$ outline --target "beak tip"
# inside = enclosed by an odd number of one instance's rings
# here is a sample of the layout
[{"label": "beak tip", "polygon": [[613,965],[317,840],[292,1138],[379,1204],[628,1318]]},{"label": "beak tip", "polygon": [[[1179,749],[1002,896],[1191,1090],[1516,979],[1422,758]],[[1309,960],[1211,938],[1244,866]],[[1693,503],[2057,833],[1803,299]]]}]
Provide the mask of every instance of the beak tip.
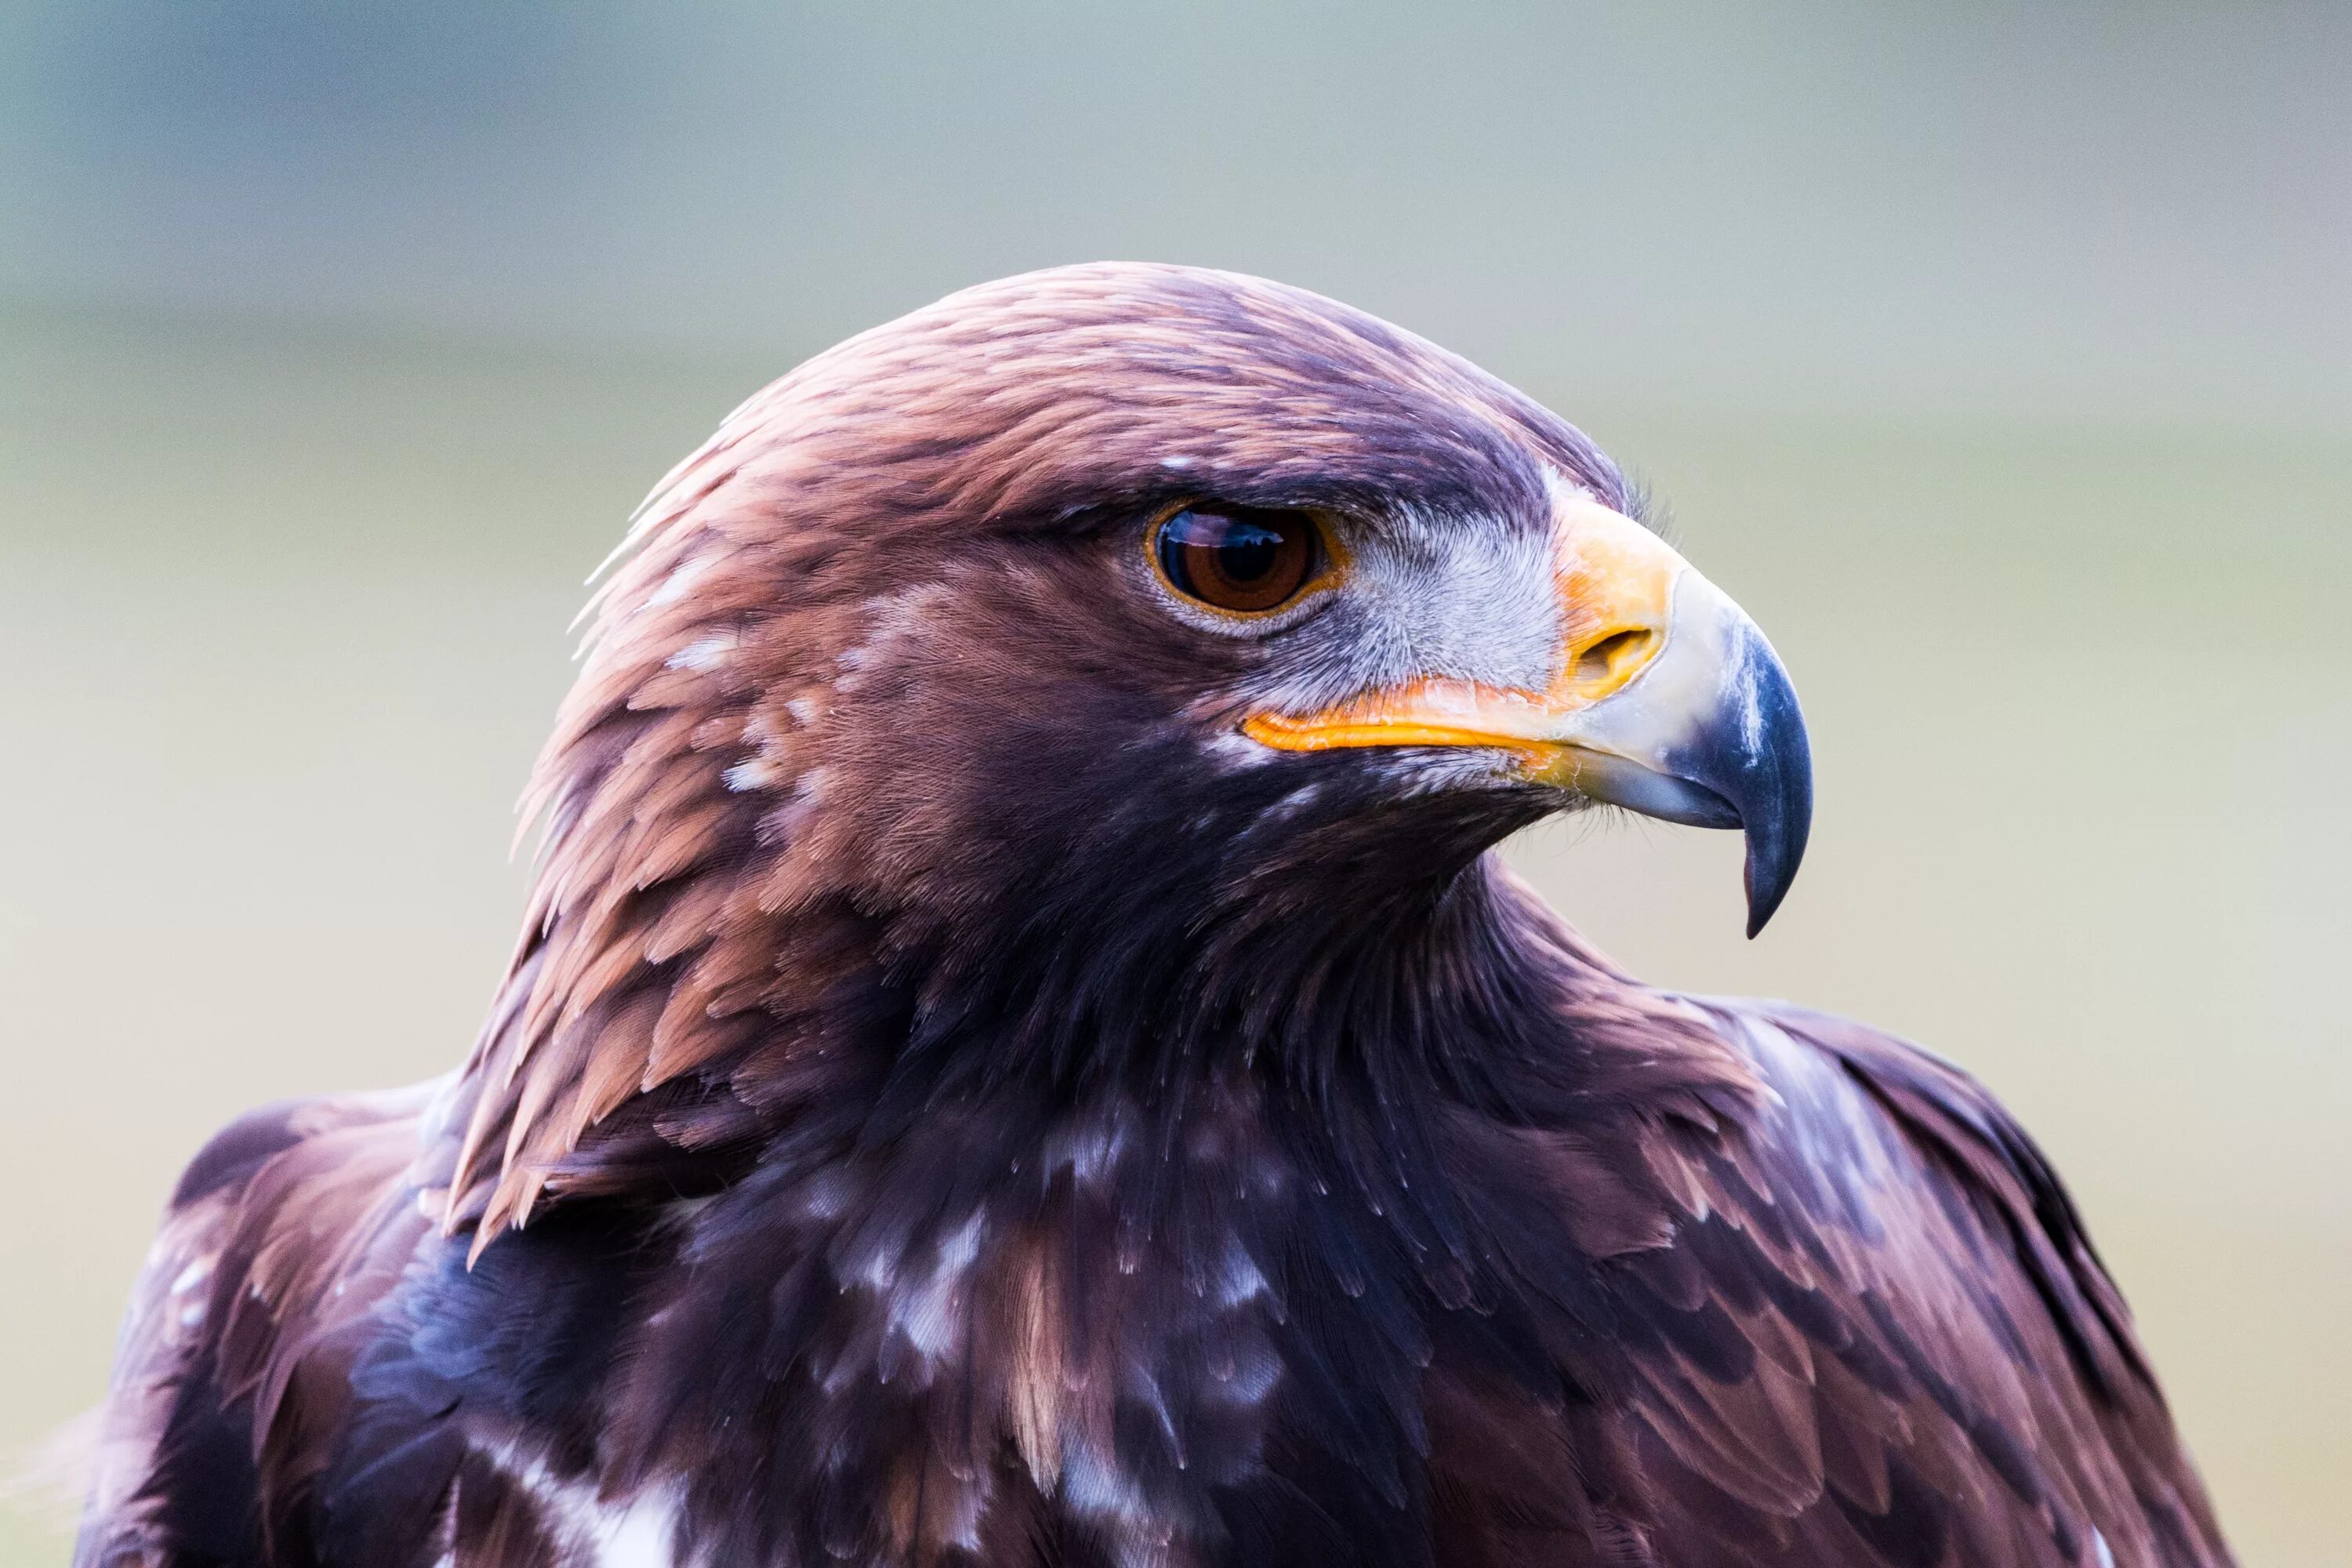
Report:
[{"label": "beak tip", "polygon": [[1753,941],[1778,911],[1794,881],[1809,839],[1811,797],[1810,773],[1803,758],[1801,731],[1797,732],[1793,747],[1800,754],[1797,767],[1783,773],[1783,785],[1769,812],[1759,811],[1747,822],[1747,851],[1743,879],[1748,907],[1746,936]]},{"label": "beak tip", "polygon": [[1784,668],[1757,631],[1748,664],[1755,723],[1740,751],[1742,789],[1738,794],[1746,837],[1744,884],[1748,902],[1747,938],[1754,940],[1775,915],[1794,882],[1809,842],[1813,797],[1810,742],[1797,697]]},{"label": "beak tip", "polygon": [[1769,921],[1779,907],[1781,895],[1777,890],[1768,900],[1759,900],[1750,892],[1745,931],[1746,939],[1754,941]]}]

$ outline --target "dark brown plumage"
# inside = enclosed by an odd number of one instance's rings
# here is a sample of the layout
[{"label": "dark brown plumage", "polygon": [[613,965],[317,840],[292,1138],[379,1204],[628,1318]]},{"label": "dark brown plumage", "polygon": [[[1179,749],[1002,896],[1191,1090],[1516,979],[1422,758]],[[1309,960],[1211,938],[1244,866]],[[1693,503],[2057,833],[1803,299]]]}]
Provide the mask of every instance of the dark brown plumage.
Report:
[{"label": "dark brown plumage", "polygon": [[[595,602],[593,643],[530,795],[545,837],[525,932],[478,1046],[459,1073],[404,1095],[271,1107],[227,1129],[189,1167],[131,1307],[79,1563],[364,1568],[682,1563],[2208,1564],[2229,1559],[2115,1291],[2039,1152],[1965,1074],[1862,1026],[1788,1007],[1663,994],[1615,971],[1486,853],[1514,827],[1594,797],[1750,831],[1752,894],[1768,914],[1803,846],[1803,735],[1770,653],[1712,588],[1633,530],[1618,473],[1577,431],[1457,359],[1345,307],[1267,283],[1178,268],[1101,266],[976,289],[838,347],[756,396],[656,490]],[[1151,529],[1177,508],[1313,520],[1328,558],[1294,606],[1229,616],[1152,575]],[[1703,608],[1732,710],[1639,749]]]}]

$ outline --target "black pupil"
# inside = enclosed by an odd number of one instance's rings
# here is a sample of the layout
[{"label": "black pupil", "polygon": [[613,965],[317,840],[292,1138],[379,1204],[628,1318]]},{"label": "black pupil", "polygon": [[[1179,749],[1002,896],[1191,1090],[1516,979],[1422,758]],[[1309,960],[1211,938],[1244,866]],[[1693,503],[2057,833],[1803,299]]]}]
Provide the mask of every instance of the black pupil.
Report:
[{"label": "black pupil", "polygon": [[1227,580],[1235,584],[1253,584],[1265,577],[1275,569],[1283,542],[1281,534],[1264,525],[1248,520],[1216,520],[1223,523],[1223,537],[1215,542],[1218,569]]}]

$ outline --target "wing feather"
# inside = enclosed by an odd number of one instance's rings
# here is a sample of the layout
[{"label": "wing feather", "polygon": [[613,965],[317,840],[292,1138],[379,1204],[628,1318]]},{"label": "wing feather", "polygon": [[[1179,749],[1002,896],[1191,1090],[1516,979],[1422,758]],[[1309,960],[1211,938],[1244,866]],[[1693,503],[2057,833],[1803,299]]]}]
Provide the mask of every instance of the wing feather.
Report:
[{"label": "wing feather", "polygon": [[1609,1263],[1657,1335],[1633,1347],[1634,1447],[1662,1488],[1661,1538],[1716,1543],[1689,1562],[1807,1564],[2144,1563],[2196,1568],[2231,1561],[2116,1292],[2048,1161],[1979,1084],[1929,1053],[1846,1021],[1779,1005],[1706,1003],[1769,1089],[1747,1128],[1713,1133],[1681,1121],[1659,1124],[1645,1154],[1675,1213],[1674,1245]]}]

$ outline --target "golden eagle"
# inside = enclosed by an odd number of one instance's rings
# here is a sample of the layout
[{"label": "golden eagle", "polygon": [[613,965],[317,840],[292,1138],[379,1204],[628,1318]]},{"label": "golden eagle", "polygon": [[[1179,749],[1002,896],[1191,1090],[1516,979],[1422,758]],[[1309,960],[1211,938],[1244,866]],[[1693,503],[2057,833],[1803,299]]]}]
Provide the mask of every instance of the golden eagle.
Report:
[{"label": "golden eagle", "polygon": [[1355,310],[1268,281],[1172,267],[1099,264],[972,289],[835,347],[756,395],[655,490],[592,604],[593,638],[527,801],[544,836],[522,938],[470,1060],[415,1091],[271,1106],[220,1132],[185,1171],[131,1306],[78,1561],[87,1568],[742,1568],[898,1563],[1157,1565],[1848,1564],[2179,1568],[2230,1560],[2117,1295],[2043,1156],[1966,1074],[1869,1028],[1781,1005],[1687,997],[1639,984],[1586,945],[1491,853],[1517,827],[1594,803],[1746,833],[1751,926],[1769,917],[1799,864],[1811,809],[1806,733],[1780,661],[1734,603],[1645,529],[1620,471],[1574,427],[1458,358]]}]

